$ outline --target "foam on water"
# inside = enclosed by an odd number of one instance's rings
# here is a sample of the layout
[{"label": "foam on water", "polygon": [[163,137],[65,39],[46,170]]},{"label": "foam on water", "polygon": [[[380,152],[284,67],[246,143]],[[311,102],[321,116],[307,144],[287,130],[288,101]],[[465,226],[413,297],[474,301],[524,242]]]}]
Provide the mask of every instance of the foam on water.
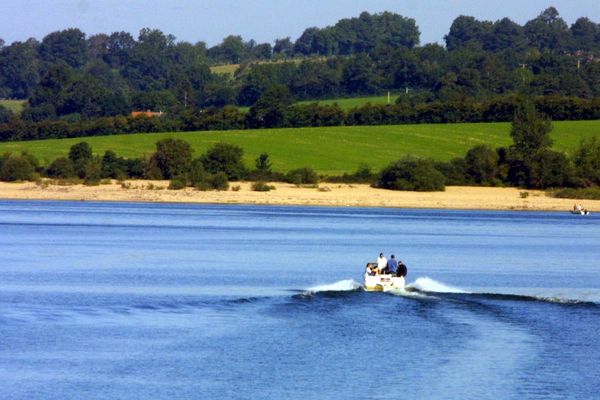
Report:
[{"label": "foam on water", "polygon": [[327,292],[350,291],[354,291],[362,288],[362,285],[355,281],[351,279],[341,280],[331,284],[327,284],[315,286],[307,289],[306,291],[310,293]]},{"label": "foam on water", "polygon": [[412,283],[407,285],[407,289],[414,289],[425,292],[448,293],[469,293],[461,289],[450,286],[434,280],[428,277],[420,277]]}]

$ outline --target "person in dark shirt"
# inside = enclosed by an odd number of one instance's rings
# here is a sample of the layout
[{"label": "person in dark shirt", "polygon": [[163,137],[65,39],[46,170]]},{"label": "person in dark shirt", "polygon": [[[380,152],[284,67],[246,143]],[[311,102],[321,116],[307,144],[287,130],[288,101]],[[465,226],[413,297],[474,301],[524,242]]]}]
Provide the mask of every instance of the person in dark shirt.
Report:
[{"label": "person in dark shirt", "polygon": [[396,272],[398,265],[397,261],[394,254],[393,253],[387,263],[387,270],[389,274],[396,274]]}]

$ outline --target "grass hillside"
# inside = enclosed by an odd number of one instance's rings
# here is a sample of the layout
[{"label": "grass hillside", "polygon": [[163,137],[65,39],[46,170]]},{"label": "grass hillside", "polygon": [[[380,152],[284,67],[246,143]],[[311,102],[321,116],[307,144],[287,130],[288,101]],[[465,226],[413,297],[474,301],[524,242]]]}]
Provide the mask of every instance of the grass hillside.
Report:
[{"label": "grass hillside", "polygon": [[26,101],[22,100],[0,100],[0,105],[1,105],[12,111],[12,112],[16,114],[20,113],[23,109],[25,105]]},{"label": "grass hillside", "polygon": [[[332,105],[337,103],[342,110],[347,111],[353,108],[364,106],[368,103],[375,105],[384,105],[388,104],[388,100],[387,95],[383,96],[358,97],[354,98],[344,98],[321,100],[311,100],[298,102],[298,104],[305,104],[318,103],[322,105]],[[391,94],[390,99],[390,104],[394,104],[399,95]]]},{"label": "grass hillside", "polygon": [[[440,160],[445,160],[464,155],[468,149],[478,144],[487,144],[493,147],[510,145],[510,123],[471,123],[467,124],[436,124],[381,126],[365,126],[246,130],[122,135],[38,141],[0,143],[0,153],[28,151],[34,154],[45,165],[57,157],[67,155],[70,146],[81,141],[87,141],[99,156],[109,149],[124,157],[138,157],[152,153],[158,140],[170,137],[184,139],[192,145],[197,156],[219,141],[237,144],[245,150],[245,162],[251,167],[255,158],[262,152],[267,152],[272,160],[274,169],[280,172],[307,165],[324,174],[340,174],[344,172],[353,172],[362,162],[378,169],[408,154]],[[571,121],[567,122],[555,122],[552,136],[555,142],[554,148],[569,153],[575,149],[582,138],[600,134],[600,121]]]},{"label": "grass hillside", "polygon": [[222,74],[226,75],[233,76],[235,72],[239,67],[241,65],[237,64],[228,64],[224,65],[212,66],[210,68],[211,72],[218,74]]}]

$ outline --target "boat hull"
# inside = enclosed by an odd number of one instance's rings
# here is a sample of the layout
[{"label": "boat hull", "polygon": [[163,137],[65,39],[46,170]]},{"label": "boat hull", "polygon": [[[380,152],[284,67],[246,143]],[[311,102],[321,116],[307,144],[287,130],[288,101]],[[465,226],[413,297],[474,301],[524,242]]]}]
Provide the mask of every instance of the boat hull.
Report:
[{"label": "boat hull", "polygon": [[398,277],[394,275],[371,275],[365,274],[364,279],[364,289],[367,291],[377,291],[381,292],[397,290],[404,290],[405,285],[405,281],[404,277]]}]

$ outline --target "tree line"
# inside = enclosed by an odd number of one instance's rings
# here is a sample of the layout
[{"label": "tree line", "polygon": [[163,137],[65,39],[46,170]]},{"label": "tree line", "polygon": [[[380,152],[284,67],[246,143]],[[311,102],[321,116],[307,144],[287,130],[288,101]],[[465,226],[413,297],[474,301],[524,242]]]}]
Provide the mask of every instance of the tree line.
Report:
[{"label": "tree line", "polygon": [[[28,99],[27,106],[19,117],[0,106],[0,123],[15,118],[31,124],[46,120],[76,123],[108,117],[128,116],[132,110],[164,111],[175,121],[186,113],[229,105],[253,106],[269,91],[282,86],[287,89],[288,101],[381,94],[387,91],[402,92],[401,101],[415,105],[438,103],[453,104],[494,101],[496,97],[509,98],[515,94],[591,100],[600,96],[600,25],[583,16],[569,27],[552,6],[522,26],[506,18],[493,22],[462,16],[456,17],[445,39],[446,47],[436,44],[420,45],[419,30],[414,20],[389,12],[375,14],[363,13],[358,17],[339,20],[333,27],[309,28],[293,43],[289,38],[277,39],[274,45],[243,41],[241,37],[227,36],[221,44],[209,48],[203,43],[178,42],[173,36],[155,29],[143,28],[136,39],[126,31],[88,36],[76,28],[50,33],[39,42],[35,39],[7,44],[0,41],[0,98]],[[233,77],[211,72],[210,66],[225,62],[242,63]]]},{"label": "tree line", "polygon": [[150,132],[170,132],[270,128],[286,128],[336,126],[384,125],[418,123],[508,122],[512,120],[519,103],[527,99],[540,111],[547,115],[552,115],[554,120],[587,120],[600,119],[600,98],[590,100],[564,96],[548,96],[526,97],[515,95],[498,96],[485,101],[436,101],[428,103],[413,103],[409,99],[399,98],[395,105],[376,105],[368,104],[345,111],[336,104],[324,105],[316,103],[300,104],[291,103],[288,90],[283,86],[276,86],[264,93],[246,113],[234,106],[226,106],[222,108],[190,109],[176,115],[167,114],[160,117],[126,116],[102,117],[88,120],[70,121],[63,119],[33,122],[14,118],[0,119],[0,141],[13,141],[67,138]]}]

